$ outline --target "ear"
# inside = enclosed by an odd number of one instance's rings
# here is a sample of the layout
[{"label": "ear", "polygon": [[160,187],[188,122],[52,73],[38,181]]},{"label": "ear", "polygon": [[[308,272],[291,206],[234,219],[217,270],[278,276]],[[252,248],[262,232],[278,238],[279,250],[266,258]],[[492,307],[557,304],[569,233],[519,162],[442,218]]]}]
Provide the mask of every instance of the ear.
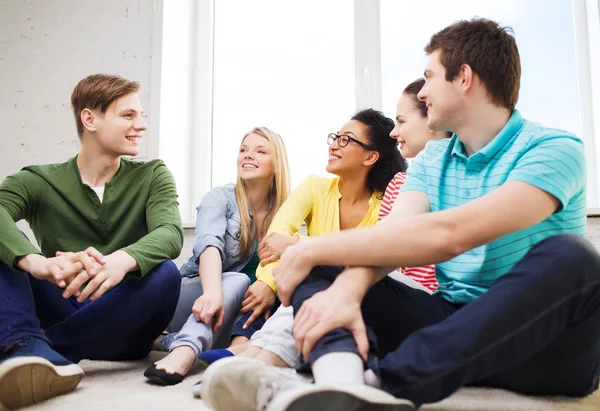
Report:
[{"label": "ear", "polygon": [[459,74],[460,82],[460,86],[463,94],[470,90],[473,86],[474,80],[474,73],[470,65],[467,64],[463,64],[460,69]]},{"label": "ear", "polygon": [[362,163],[366,166],[370,166],[376,163],[378,160],[380,156],[380,154],[379,153],[375,151],[371,151],[369,155],[365,161]]},{"label": "ear", "polygon": [[87,108],[86,108],[82,110],[80,117],[84,127],[89,131],[94,132],[97,130],[96,119],[94,112]]}]

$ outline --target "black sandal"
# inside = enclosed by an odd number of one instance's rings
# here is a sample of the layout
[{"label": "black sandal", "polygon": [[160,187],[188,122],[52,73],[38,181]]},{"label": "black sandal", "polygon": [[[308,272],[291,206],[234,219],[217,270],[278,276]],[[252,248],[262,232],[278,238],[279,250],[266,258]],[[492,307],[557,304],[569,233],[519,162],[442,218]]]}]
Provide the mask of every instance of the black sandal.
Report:
[{"label": "black sandal", "polygon": [[164,370],[156,368],[156,364],[154,364],[145,370],[144,375],[147,379],[156,384],[164,386],[169,386],[178,384],[182,382],[184,378],[184,376],[178,373],[169,374]]}]

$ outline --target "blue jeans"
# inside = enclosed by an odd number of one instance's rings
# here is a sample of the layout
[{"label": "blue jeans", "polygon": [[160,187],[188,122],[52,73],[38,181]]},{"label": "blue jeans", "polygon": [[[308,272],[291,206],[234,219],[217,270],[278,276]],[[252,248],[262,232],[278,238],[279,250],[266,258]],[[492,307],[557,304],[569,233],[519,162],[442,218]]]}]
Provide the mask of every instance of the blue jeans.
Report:
[{"label": "blue jeans", "polygon": [[34,337],[47,341],[52,348],[71,361],[78,362],[83,359],[102,360],[131,360],[146,357],[150,351],[154,340],[167,326],[173,315],[179,297],[181,277],[174,262],[166,261],[157,266],[141,279],[125,278],[120,285],[93,302],[88,300],[79,304],[74,297],[67,299],[62,298],[63,290],[48,281],[35,279],[28,273],[17,271],[0,262],[0,347],[8,346],[29,337]]},{"label": "blue jeans", "polygon": [[[538,243],[505,275],[496,281],[489,291],[468,305],[455,305],[433,295],[413,289],[390,278],[385,278],[370,289],[362,303],[362,311],[371,347],[368,366],[380,376],[383,389],[398,397],[408,399],[418,405],[439,401],[465,385],[480,385],[502,388],[526,394],[584,396],[598,388],[600,369],[600,257],[594,248],[583,238],[571,235],[557,235]],[[298,311],[303,302],[316,293],[329,287],[344,267],[316,267],[295,292],[293,298],[294,313]],[[339,327],[321,339],[303,366],[330,352],[359,352],[350,332]]]}]

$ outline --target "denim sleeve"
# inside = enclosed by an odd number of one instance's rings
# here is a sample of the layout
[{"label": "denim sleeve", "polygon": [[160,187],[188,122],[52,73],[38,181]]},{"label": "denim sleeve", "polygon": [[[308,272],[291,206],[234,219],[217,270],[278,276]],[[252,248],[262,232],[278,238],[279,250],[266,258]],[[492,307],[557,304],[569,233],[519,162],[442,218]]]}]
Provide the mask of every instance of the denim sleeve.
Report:
[{"label": "denim sleeve", "polygon": [[193,250],[193,259],[198,265],[200,256],[208,247],[212,246],[218,249],[223,263],[225,260],[225,255],[224,248],[225,242],[224,238],[227,224],[227,216],[228,200],[222,188],[215,188],[207,193],[202,200],[197,208],[197,217],[195,231],[195,242]]}]

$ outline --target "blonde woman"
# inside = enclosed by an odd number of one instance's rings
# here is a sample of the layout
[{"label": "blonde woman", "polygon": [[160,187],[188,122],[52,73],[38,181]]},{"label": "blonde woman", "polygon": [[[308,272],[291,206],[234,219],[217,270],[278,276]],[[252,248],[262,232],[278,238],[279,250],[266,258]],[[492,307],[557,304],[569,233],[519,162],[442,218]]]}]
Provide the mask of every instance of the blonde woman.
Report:
[{"label": "blonde woman", "polygon": [[264,127],[258,127],[243,136],[237,160],[237,183],[215,188],[206,194],[197,209],[197,219],[193,255],[181,269],[183,279],[181,293],[175,315],[168,329],[171,333],[156,341],[155,348],[171,352],[167,356],[148,368],[144,374],[149,380],[162,385],[173,385],[181,382],[201,352],[212,348],[213,342],[220,337],[225,338],[227,342],[243,301],[259,314],[270,310],[276,298],[271,274],[254,276],[259,261],[257,247],[267,230],[277,211],[289,195],[288,161],[283,141],[278,134]]},{"label": "blonde woman", "polygon": [[[284,248],[300,240],[296,235],[304,220],[309,237],[321,236],[356,227],[368,227],[377,223],[383,194],[389,182],[397,173],[406,171],[407,165],[390,134],[394,128],[394,121],[377,110],[366,109],[358,112],[336,132],[327,136],[329,158],[325,170],[336,177],[310,176],[294,190],[289,199],[278,212],[269,229],[269,234],[260,245],[259,250],[262,260],[257,273],[272,273]],[[251,336],[248,343],[231,346],[227,349],[207,351],[200,356],[200,361],[210,364],[223,358],[232,356],[251,357],[279,367],[295,367],[298,362],[298,354],[292,334],[293,316],[291,307],[280,307],[266,322],[262,328]],[[195,395],[199,395],[201,384],[194,386]]]}]

